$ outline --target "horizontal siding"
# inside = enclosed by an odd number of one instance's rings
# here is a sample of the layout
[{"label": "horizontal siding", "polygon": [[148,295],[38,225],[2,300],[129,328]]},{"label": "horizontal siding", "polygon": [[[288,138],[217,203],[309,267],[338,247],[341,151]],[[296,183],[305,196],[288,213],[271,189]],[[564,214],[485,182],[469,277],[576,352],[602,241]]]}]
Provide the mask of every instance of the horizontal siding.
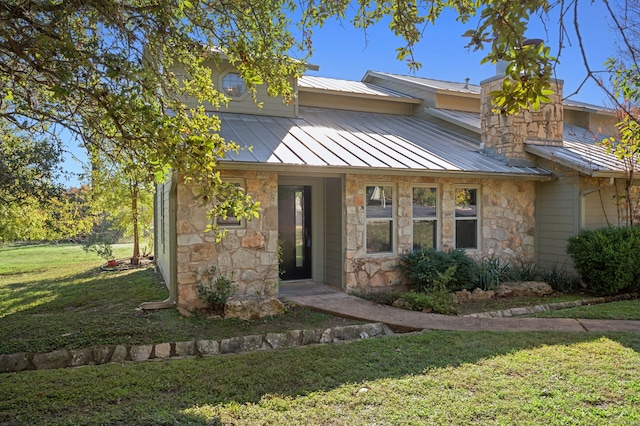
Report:
[{"label": "horizontal siding", "polygon": [[381,98],[377,100],[369,98],[364,98],[344,96],[337,95],[333,93],[328,94],[303,92],[299,91],[299,105],[305,106],[355,111],[390,114],[393,115],[412,115],[414,106],[414,103],[407,103],[391,101]]},{"label": "horizontal siding", "polygon": [[552,182],[537,183],[536,206],[536,261],[542,266],[547,266],[567,264],[569,270],[573,271],[571,260],[566,251],[567,241],[569,237],[576,234],[579,209],[577,185],[577,177],[561,178]]},{"label": "horizontal siding", "polygon": [[608,226],[617,226],[620,224],[618,216],[618,209],[616,205],[616,198],[615,189],[611,188],[605,188],[600,191],[592,193],[586,195],[584,201],[584,228],[589,229],[595,229]]},{"label": "horizontal siding", "polygon": [[342,289],[343,271],[343,242],[342,209],[342,189],[341,180],[337,178],[327,178],[325,188],[325,283]]},{"label": "horizontal siding", "polygon": [[171,257],[171,225],[170,196],[171,182],[169,178],[164,184],[158,184],[156,187],[156,204],[157,208],[155,214],[155,224],[158,228],[157,233],[158,238],[156,252],[157,254],[156,263],[168,288],[171,284],[171,267],[173,260]]}]

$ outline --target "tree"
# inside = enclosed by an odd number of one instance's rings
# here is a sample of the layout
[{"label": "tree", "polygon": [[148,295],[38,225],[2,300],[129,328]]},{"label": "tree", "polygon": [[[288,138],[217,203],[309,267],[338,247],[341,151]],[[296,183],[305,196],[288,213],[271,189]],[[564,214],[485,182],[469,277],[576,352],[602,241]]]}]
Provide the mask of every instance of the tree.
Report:
[{"label": "tree", "polygon": [[59,162],[61,161],[62,151],[59,143],[54,140],[42,138],[32,139],[41,135],[31,135],[22,133],[8,123],[0,121],[0,205],[7,205],[15,203],[20,204],[33,199],[43,201],[43,202],[60,194],[61,186],[54,181],[59,174]]},{"label": "tree", "polygon": [[131,159],[125,160],[120,158],[118,162],[109,161],[112,156],[100,156],[100,152],[94,152],[91,158],[92,169],[91,176],[94,209],[101,212],[101,217],[107,218],[112,227],[115,227],[122,231],[123,235],[133,237],[133,250],[131,260],[131,264],[138,264],[141,255],[140,246],[141,236],[150,236],[153,224],[153,182],[140,166]]},{"label": "tree", "polygon": [[[225,141],[216,134],[221,122],[200,108],[187,108],[181,100],[186,95],[221,107],[228,99],[213,87],[206,61],[222,55],[235,65],[251,90],[263,82],[271,95],[280,95],[288,103],[292,95],[288,78],[301,74],[313,47],[313,31],[330,18],[352,16],[352,24],[364,31],[386,19],[391,31],[404,41],[397,51],[398,60],[407,60],[410,69],[419,69],[414,53],[415,44],[421,39],[424,26],[435,23],[445,8],[453,9],[461,21],[466,22],[478,13],[476,27],[464,33],[470,40],[469,46],[478,50],[490,46],[482,62],[508,61],[507,77],[501,91],[494,93],[497,109],[508,114],[547,101],[555,58],[544,43],[527,44],[525,35],[530,16],[547,14],[552,8],[546,0],[519,2],[503,0],[404,0],[393,2],[385,0],[243,0],[225,1],[203,0],[112,0],[43,2],[38,0],[0,0],[0,118],[28,132],[48,123],[59,125],[81,136],[87,149],[100,151],[115,162],[132,160],[148,175],[162,180],[170,170],[179,171],[184,179],[201,189],[201,196],[213,206],[211,217],[232,213],[242,217],[253,217],[260,207],[235,187],[224,184],[217,170],[218,160],[239,147]],[[557,3],[562,27],[569,7],[579,1]],[[177,65],[184,68],[186,79],[174,72]],[[103,150],[103,141],[108,141],[109,150]]]},{"label": "tree", "polygon": [[79,188],[71,188],[64,191],[56,197],[43,200],[33,196],[21,199],[20,203],[16,202],[5,204],[0,202],[0,241],[56,241],[73,239],[78,240],[84,239],[91,231],[93,223],[93,219],[90,207],[91,197],[91,190],[87,185]]}]

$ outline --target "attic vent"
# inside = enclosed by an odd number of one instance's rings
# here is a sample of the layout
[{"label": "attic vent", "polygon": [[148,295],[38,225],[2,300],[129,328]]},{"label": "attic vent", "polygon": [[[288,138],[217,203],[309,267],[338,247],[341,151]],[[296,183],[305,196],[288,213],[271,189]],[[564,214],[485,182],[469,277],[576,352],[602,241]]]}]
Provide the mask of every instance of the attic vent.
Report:
[{"label": "attic vent", "polygon": [[465,82],[464,89],[468,89],[467,90],[469,89],[469,84],[470,78],[466,77],[468,78],[465,78]]}]

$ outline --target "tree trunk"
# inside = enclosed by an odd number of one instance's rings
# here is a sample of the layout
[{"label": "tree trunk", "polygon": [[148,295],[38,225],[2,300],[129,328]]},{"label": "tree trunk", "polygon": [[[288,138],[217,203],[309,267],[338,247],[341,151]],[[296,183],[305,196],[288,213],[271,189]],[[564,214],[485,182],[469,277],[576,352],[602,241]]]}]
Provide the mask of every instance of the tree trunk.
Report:
[{"label": "tree trunk", "polygon": [[132,214],[133,232],[134,243],[133,246],[133,254],[131,260],[131,265],[138,265],[140,258],[139,238],[138,215],[138,207],[139,189],[139,185],[137,181],[133,181],[130,185]]}]

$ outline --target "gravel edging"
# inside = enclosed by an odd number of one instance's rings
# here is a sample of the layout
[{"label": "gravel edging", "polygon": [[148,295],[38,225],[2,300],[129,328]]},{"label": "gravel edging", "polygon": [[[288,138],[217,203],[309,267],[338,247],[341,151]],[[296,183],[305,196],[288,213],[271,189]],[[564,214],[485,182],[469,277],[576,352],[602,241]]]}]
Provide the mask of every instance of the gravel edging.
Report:
[{"label": "gravel edging", "polygon": [[24,352],[0,355],[0,373],[18,372],[28,370],[54,369],[113,363],[177,359],[188,357],[201,357],[272,349],[289,348],[317,344],[335,343],[391,335],[395,333],[383,323],[370,323],[366,324],[345,326],[325,329],[305,330],[294,330],[284,333],[268,333],[264,335],[250,335],[217,340],[199,340],[142,345],[111,345],[71,350],[58,350],[46,353],[34,353]]},{"label": "gravel edging", "polygon": [[616,296],[602,297],[572,301],[522,307],[506,309],[506,310],[483,312],[464,315],[464,317],[485,318],[504,318],[534,314],[547,311],[559,310],[587,305],[593,305],[619,301],[637,299],[640,295],[637,293],[630,293]]}]

